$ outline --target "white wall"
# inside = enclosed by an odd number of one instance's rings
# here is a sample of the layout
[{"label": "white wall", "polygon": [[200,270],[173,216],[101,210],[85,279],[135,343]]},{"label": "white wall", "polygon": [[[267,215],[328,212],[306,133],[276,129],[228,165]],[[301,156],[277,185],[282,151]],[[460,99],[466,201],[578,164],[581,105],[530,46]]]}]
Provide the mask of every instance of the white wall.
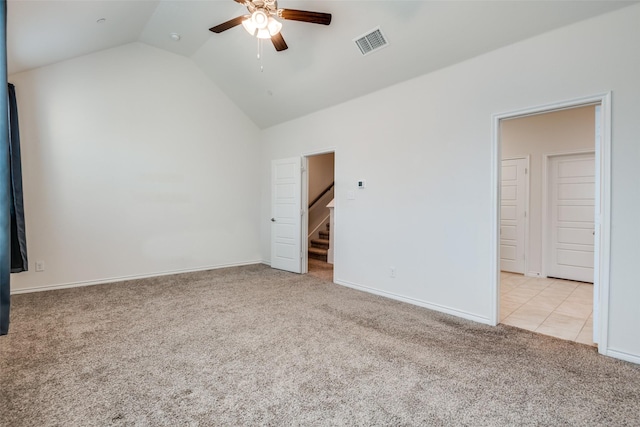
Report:
[{"label": "white wall", "polygon": [[[259,206],[257,129],[219,89],[188,59],[141,44],[134,43],[12,76],[8,79],[16,85],[21,135],[29,272],[12,275],[12,291],[68,284],[106,281],[115,279],[260,261],[258,216]],[[45,261],[45,272],[35,272],[34,262]]]},{"label": "white wall", "polygon": [[[271,160],[336,147],[335,274],[336,282],[394,296],[484,322],[491,318],[493,281],[491,260],[492,222],[491,213],[492,115],[612,91],[613,97],[611,283],[608,352],[640,362],[640,319],[637,263],[640,258],[640,227],[636,224],[640,214],[640,145],[638,141],[640,134],[640,56],[640,6],[636,5],[537,37],[305,117],[263,131],[262,254],[267,263],[269,259],[270,225],[268,221],[270,208],[269,169]],[[367,179],[368,189],[355,191],[356,200],[347,200],[347,190],[355,190],[356,179]],[[397,278],[389,278],[389,266],[396,267]]]},{"label": "white wall", "polygon": [[590,150],[595,151],[595,105],[588,106],[505,120],[501,121],[501,146],[503,158],[525,157],[529,155],[530,162],[528,178],[530,182],[529,203],[529,231],[527,269],[526,274],[534,276],[540,276],[542,269],[542,258],[543,254],[542,243],[543,230],[542,226],[543,188],[543,164],[545,155]]}]

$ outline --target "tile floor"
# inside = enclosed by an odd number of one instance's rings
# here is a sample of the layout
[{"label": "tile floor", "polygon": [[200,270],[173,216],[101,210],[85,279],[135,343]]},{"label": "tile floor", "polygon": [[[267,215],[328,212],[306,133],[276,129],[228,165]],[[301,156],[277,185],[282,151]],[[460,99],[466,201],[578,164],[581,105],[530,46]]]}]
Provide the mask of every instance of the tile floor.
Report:
[{"label": "tile floor", "polygon": [[593,284],[558,279],[526,277],[520,274],[501,272],[500,297],[500,322],[509,325],[551,336],[590,345],[596,345],[592,342],[593,328]]}]

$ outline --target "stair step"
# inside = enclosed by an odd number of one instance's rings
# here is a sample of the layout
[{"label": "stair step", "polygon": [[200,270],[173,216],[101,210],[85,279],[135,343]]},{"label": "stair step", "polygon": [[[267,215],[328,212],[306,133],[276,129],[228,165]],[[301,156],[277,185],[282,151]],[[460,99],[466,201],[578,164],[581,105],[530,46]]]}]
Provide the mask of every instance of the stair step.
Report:
[{"label": "stair step", "polygon": [[312,253],[318,255],[325,255],[329,252],[328,251],[327,249],[311,247],[312,248],[308,248],[308,252],[311,254]]},{"label": "stair step", "polygon": [[329,231],[319,231],[319,235],[320,239],[329,240],[329,235],[330,235]]},{"label": "stair step", "polygon": [[320,260],[327,261],[327,257],[328,251],[327,249],[317,248],[312,247],[308,249],[308,256],[311,258]]},{"label": "stair step", "polygon": [[327,239],[311,239],[311,247],[315,248],[319,248],[328,249],[329,247],[330,241]]}]

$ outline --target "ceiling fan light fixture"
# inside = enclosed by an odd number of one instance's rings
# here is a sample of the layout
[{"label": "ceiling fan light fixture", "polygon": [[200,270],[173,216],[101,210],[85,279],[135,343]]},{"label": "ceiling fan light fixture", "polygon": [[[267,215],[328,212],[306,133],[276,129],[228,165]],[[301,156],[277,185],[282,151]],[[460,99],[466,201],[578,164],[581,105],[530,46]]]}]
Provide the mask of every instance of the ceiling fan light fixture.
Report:
[{"label": "ceiling fan light fixture", "polygon": [[270,35],[273,36],[277,34],[281,31],[282,25],[279,21],[271,17],[269,19],[268,26],[268,30]]},{"label": "ceiling fan light fixture", "polygon": [[271,37],[267,29],[259,29],[259,31],[258,29],[255,35],[257,39],[268,39]]},{"label": "ceiling fan light fixture", "polygon": [[262,10],[256,10],[244,20],[242,21],[242,25],[248,33],[258,38],[267,39],[279,33],[282,27],[281,23],[272,17],[268,16],[266,12]]},{"label": "ceiling fan light fixture", "polygon": [[253,23],[250,16],[249,16],[244,21],[243,19],[242,24],[246,31],[253,36],[255,36],[257,31],[257,29]]}]

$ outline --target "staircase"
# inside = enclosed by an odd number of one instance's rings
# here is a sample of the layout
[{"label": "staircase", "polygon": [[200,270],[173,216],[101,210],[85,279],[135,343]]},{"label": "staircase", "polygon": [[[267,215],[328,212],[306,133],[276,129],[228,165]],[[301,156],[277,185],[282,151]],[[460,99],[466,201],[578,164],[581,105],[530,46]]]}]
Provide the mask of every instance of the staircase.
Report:
[{"label": "staircase", "polygon": [[326,231],[322,230],[319,231],[319,239],[311,239],[311,245],[308,249],[308,257],[326,262],[327,262],[327,257],[329,245],[330,226],[328,222],[326,225]]}]

